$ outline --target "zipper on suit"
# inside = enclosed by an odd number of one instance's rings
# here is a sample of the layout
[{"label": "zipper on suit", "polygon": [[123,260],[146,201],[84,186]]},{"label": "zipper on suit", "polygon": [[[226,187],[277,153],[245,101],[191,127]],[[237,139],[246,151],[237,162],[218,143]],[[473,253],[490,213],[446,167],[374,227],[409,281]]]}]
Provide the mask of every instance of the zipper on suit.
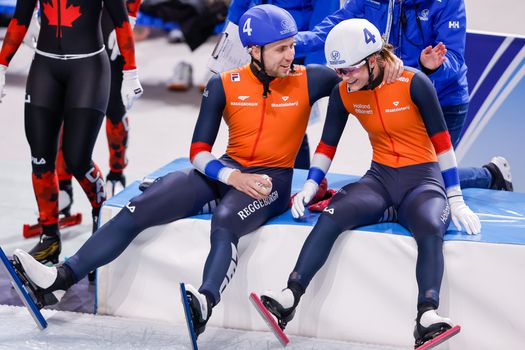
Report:
[{"label": "zipper on suit", "polygon": [[[62,49],[61,44],[62,32],[61,19],[61,0],[57,0],[58,7],[57,9],[58,21],[57,26],[58,42],[59,40],[58,45],[59,49]],[[62,0],[62,1],[66,1],[67,0]]]},{"label": "zipper on suit", "polygon": [[393,139],[387,130],[386,126],[385,125],[383,117],[379,103],[379,101],[376,90],[374,89],[373,91],[379,116],[381,123],[382,126],[385,133],[389,139],[392,149],[393,154],[396,156],[396,163],[399,163],[399,159],[400,157],[398,152],[396,151],[394,141]]},{"label": "zipper on suit", "polygon": [[267,98],[263,98],[263,103],[261,116],[259,126],[256,137],[252,152],[249,159],[249,162],[252,162],[254,158],[256,149],[261,135],[265,117],[266,107]]}]

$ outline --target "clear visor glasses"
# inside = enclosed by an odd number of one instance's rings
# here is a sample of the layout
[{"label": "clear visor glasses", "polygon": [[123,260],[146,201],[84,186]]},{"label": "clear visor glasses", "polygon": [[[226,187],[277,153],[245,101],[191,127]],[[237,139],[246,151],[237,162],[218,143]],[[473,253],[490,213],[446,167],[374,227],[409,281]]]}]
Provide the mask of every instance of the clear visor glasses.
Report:
[{"label": "clear visor glasses", "polygon": [[360,69],[366,62],[366,60],[364,60],[355,65],[344,68],[337,68],[335,69],[336,73],[340,76],[348,76],[353,73]]}]

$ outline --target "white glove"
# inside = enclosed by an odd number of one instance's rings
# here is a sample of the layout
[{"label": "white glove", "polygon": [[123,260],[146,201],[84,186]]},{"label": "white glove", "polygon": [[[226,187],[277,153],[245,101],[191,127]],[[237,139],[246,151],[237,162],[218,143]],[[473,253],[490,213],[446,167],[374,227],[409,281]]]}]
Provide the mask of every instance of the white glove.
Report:
[{"label": "white glove", "polygon": [[[116,33],[115,29],[113,29],[109,35],[107,40],[108,44],[108,49],[111,50],[110,59],[112,61],[113,61],[121,54],[119,48],[117,40]],[[133,30],[134,27],[136,22],[136,18],[134,17],[129,17],[129,21]]]},{"label": "white glove", "polygon": [[305,205],[309,203],[313,198],[317,192],[319,185],[315,181],[311,180],[307,180],[304,185],[302,190],[294,196],[291,211],[293,218],[297,219],[303,216],[305,211]]},{"label": "white glove", "polygon": [[6,95],[5,90],[5,76],[7,68],[7,66],[3,65],[0,64],[0,103],[1,103],[4,96]]},{"label": "white glove", "polygon": [[462,225],[468,234],[479,234],[481,230],[481,224],[479,218],[465,203],[462,196],[457,196],[449,199],[451,211],[452,220],[458,231],[462,231],[461,227]]},{"label": "white glove", "polygon": [[123,70],[123,79],[121,89],[121,95],[123,103],[127,110],[131,109],[132,106],[135,100],[139,98],[143,93],[143,89],[141,85],[138,76],[138,72],[136,68],[132,70]]},{"label": "white glove", "polygon": [[40,22],[37,9],[35,10],[31,19],[31,21],[27,31],[24,37],[23,41],[25,45],[34,50],[36,48],[39,35],[40,27]]}]

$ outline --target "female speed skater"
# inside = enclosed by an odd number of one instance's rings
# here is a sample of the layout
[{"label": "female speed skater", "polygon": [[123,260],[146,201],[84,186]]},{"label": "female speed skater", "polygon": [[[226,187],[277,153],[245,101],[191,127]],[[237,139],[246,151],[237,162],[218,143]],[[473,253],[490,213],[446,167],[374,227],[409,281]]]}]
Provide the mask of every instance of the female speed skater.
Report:
[{"label": "female speed skater", "polygon": [[459,184],[455,154],[435,90],[430,81],[421,71],[408,68],[394,84],[382,84],[383,65],[394,56],[391,45],[385,45],[377,28],[365,19],[349,19],[337,24],[327,37],[325,52],[329,64],[343,80],[332,91],[321,141],[313,158],[307,179],[302,190],[293,200],[292,213],[295,219],[304,215],[304,206],[312,199],[329,168],[348,118],[349,113],[355,115],[369,135],[373,150],[372,166],[359,181],[344,186],[333,198],[322,214],[306,240],[289,278],[287,287],[280,292],[266,292],[261,297],[262,307],[277,317],[282,329],[291,321],[301,297],[316,274],[325,263],[336,240],[344,231],[379,222],[386,208],[393,206],[397,211],[399,223],[411,232],[417,243],[418,249],[416,276],[419,292],[417,303],[417,315],[414,333],[416,348],[430,341],[454,335],[457,329],[450,319],[438,315],[440,289],[444,268],[443,237],[451,219],[460,231],[462,225],[468,234],[478,234],[482,228],[479,219],[465,204]]}]

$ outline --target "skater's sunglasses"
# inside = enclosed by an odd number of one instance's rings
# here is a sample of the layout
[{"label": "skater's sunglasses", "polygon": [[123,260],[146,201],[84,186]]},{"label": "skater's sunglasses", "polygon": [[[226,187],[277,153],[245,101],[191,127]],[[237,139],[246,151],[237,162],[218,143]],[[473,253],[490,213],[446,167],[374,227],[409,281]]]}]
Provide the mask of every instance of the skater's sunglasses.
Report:
[{"label": "skater's sunglasses", "polygon": [[349,76],[353,73],[360,69],[366,62],[366,60],[364,60],[355,65],[344,68],[336,68],[335,70],[337,74],[338,75],[342,77],[347,76]]}]

